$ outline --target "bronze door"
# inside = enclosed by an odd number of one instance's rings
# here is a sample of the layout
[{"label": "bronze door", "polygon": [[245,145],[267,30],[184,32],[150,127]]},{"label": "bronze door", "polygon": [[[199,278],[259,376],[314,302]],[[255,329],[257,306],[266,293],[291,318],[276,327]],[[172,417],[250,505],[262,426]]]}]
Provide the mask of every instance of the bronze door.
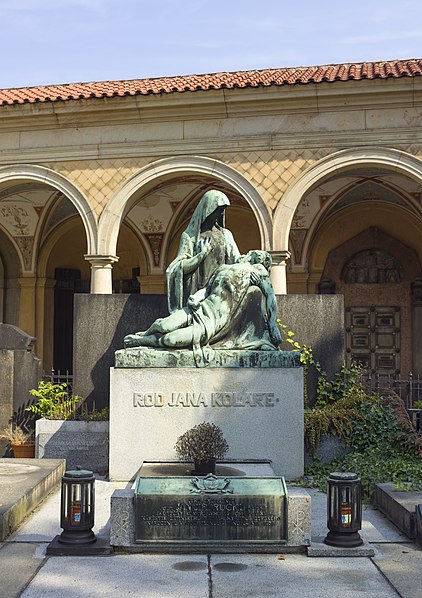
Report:
[{"label": "bronze door", "polygon": [[346,310],[346,362],[349,366],[352,359],[362,363],[371,374],[376,373],[382,376],[387,375],[396,375],[400,373],[400,307],[372,306],[370,307],[351,307]]}]

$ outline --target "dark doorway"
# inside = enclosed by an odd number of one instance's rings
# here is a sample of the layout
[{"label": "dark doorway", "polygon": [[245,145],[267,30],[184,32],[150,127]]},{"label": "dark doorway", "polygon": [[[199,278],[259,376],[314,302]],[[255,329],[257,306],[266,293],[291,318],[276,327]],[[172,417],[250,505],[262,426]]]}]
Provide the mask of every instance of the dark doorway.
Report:
[{"label": "dark doorway", "polygon": [[53,369],[57,372],[67,373],[71,374],[73,365],[73,301],[75,292],[81,293],[85,293],[89,292],[89,281],[81,280],[81,271],[76,269],[56,268],[55,273],[56,284],[54,294],[54,340]]}]

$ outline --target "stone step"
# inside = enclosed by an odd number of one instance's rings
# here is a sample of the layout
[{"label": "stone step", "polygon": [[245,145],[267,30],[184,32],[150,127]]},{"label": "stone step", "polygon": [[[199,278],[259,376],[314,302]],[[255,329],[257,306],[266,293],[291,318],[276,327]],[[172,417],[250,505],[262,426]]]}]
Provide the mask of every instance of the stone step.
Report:
[{"label": "stone step", "polygon": [[0,541],[2,541],[20,526],[22,522],[42,501],[60,482],[65,470],[66,461],[62,459],[26,459],[0,458]]},{"label": "stone step", "polygon": [[422,504],[422,491],[411,491],[395,490],[395,483],[390,482],[376,485],[375,502],[380,511],[386,515],[396,526],[412,540],[416,538],[416,509],[418,505]]}]

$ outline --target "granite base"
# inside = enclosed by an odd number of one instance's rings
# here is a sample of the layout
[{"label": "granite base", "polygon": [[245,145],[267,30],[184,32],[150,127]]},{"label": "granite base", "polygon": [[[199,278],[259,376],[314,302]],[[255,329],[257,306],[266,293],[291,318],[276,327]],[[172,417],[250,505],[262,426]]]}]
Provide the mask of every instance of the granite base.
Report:
[{"label": "granite base", "polygon": [[271,459],[275,474],[290,479],[300,477],[303,473],[303,373],[301,368],[272,367],[216,368],[150,368],[112,368],[110,383],[110,479],[117,481],[134,480],[142,462],[156,460],[167,461],[175,458],[174,446],[179,436],[197,424],[206,421],[219,425],[229,445],[228,459]]},{"label": "granite base", "polygon": [[[280,553],[304,552],[310,543],[311,531],[311,497],[305,489],[297,487],[287,487],[287,541],[273,542],[266,542],[264,537],[260,542],[194,542],[190,543],[174,541],[158,542],[135,542],[135,488],[116,490],[113,494],[111,500],[110,533],[110,543],[115,552],[144,553],[142,552],[170,553]],[[253,476],[257,478],[275,475],[269,462],[252,462],[232,461],[220,463],[220,473],[237,471],[240,476]],[[143,466],[141,474],[170,476],[172,471],[177,475],[183,469],[183,465],[154,462]]]}]

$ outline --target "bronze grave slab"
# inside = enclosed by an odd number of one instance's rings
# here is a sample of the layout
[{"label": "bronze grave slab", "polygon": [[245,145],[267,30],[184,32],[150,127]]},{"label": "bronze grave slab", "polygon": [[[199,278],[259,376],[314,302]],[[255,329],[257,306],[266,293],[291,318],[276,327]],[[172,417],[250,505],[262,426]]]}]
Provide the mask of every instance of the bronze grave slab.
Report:
[{"label": "bronze grave slab", "polygon": [[260,544],[282,544],[287,542],[287,493],[284,477],[245,477],[237,475],[210,475],[204,477],[191,475],[179,476],[139,476],[136,481],[135,490],[135,542],[195,544],[213,543]]}]

